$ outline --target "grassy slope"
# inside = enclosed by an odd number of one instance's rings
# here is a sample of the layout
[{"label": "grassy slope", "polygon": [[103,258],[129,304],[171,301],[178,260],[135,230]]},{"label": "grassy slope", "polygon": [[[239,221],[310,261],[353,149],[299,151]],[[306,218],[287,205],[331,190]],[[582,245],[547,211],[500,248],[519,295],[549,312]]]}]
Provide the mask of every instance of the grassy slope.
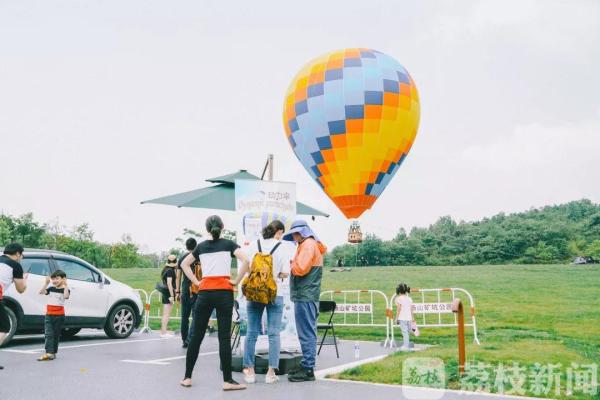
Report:
[{"label": "grassy slope", "polygon": [[[507,265],[503,266],[431,267],[386,267],[356,268],[350,273],[325,273],[323,289],[376,289],[392,294],[396,284],[402,280],[412,287],[428,288],[443,287],[460,287],[469,290],[475,298],[481,346],[474,345],[468,328],[467,355],[469,361],[498,362],[511,363],[515,361],[528,365],[553,362],[568,365],[572,362],[587,363],[600,361],[600,309],[597,305],[600,291],[600,268],[596,266],[543,265],[539,266]],[[446,361],[450,387],[458,387],[456,372],[456,337],[453,329],[423,329],[418,342],[438,345],[418,355],[423,356],[440,357]],[[391,383],[401,383],[401,364],[406,355],[398,353],[380,362],[347,371],[341,378]],[[157,270],[107,270],[111,276],[137,288],[152,289],[159,274]],[[358,328],[339,328],[340,337],[380,340],[384,338],[384,331],[380,329]],[[425,301],[436,301],[432,297]],[[415,293],[412,298],[419,300]]]}]

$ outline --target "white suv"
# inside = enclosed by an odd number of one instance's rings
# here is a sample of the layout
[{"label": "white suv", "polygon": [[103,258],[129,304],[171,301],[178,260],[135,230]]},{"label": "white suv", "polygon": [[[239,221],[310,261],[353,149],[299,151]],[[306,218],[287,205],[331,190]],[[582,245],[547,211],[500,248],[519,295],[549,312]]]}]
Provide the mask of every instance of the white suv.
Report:
[{"label": "white suv", "polygon": [[143,306],[138,292],[126,285],[110,278],[104,273],[83,260],[65,253],[47,250],[36,250],[26,249],[21,264],[25,273],[29,274],[27,281],[27,289],[23,294],[19,294],[13,284],[4,296],[3,303],[7,309],[11,322],[11,329],[4,343],[8,343],[15,334],[43,333],[46,308],[46,297],[38,293],[44,282],[46,276],[59,269],[66,273],[71,295],[65,303],[65,321],[62,338],[74,336],[83,328],[92,328],[103,329],[110,338],[126,338],[140,325]]}]

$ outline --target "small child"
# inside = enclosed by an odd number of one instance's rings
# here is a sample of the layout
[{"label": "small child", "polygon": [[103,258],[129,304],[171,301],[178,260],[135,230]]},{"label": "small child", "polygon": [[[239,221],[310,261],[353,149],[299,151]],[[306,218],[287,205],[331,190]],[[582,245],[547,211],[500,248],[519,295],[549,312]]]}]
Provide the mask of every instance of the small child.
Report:
[{"label": "small child", "polygon": [[395,303],[397,307],[397,323],[401,328],[403,339],[403,344],[400,349],[402,351],[410,351],[410,332],[412,329],[412,325],[414,322],[414,318],[412,305],[413,305],[412,299],[408,295],[410,292],[410,287],[404,283],[400,283],[396,289],[397,296],[395,299]]},{"label": "small child", "polygon": [[48,296],[46,316],[45,317],[45,349],[46,353],[39,358],[38,361],[49,361],[55,359],[58,348],[58,344],[65,318],[64,305],[65,299],[69,299],[70,293],[67,284],[66,273],[61,270],[55,270],[50,277],[46,277],[43,287],[40,289],[39,294]]}]

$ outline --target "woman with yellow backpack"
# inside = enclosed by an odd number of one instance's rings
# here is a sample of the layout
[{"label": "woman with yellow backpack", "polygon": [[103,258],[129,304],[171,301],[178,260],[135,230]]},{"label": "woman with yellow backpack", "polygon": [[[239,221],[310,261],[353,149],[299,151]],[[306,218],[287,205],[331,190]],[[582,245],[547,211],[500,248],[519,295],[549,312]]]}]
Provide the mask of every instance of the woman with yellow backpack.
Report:
[{"label": "woman with yellow backpack", "polygon": [[247,300],[248,329],[245,341],[243,365],[244,380],[248,383],[256,383],[256,376],[254,368],[255,362],[255,345],[261,330],[263,312],[266,308],[267,316],[267,332],[269,343],[269,367],[265,379],[266,384],[275,383],[279,380],[275,372],[279,365],[280,343],[280,333],[284,306],[283,293],[285,283],[289,276],[290,268],[290,259],[280,247],[285,228],[282,222],[275,220],[265,227],[262,232],[263,239],[251,244],[247,251],[248,259],[251,260],[250,273],[243,283],[242,290]]}]

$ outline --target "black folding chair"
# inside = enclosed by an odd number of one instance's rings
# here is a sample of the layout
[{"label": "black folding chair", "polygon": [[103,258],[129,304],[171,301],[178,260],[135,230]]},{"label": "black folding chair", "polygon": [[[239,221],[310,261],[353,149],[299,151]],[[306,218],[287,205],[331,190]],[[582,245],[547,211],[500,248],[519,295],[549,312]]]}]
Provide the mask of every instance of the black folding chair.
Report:
[{"label": "black folding chair", "polygon": [[241,340],[241,336],[240,334],[241,330],[240,323],[239,304],[237,300],[234,300],[234,304],[232,324],[231,335],[231,347],[232,353],[240,344]]},{"label": "black folding chair", "polygon": [[[324,330],[324,332],[320,342],[316,343],[319,345],[318,353],[319,355],[323,345],[333,345],[335,346],[337,358],[339,358],[339,353],[336,336],[335,334],[334,325],[332,321],[335,313],[336,307],[336,301],[319,301],[319,312],[326,315],[329,313],[328,322],[323,324],[321,323],[317,324],[317,331]],[[333,337],[333,343],[326,343],[326,337],[330,329]]]}]

